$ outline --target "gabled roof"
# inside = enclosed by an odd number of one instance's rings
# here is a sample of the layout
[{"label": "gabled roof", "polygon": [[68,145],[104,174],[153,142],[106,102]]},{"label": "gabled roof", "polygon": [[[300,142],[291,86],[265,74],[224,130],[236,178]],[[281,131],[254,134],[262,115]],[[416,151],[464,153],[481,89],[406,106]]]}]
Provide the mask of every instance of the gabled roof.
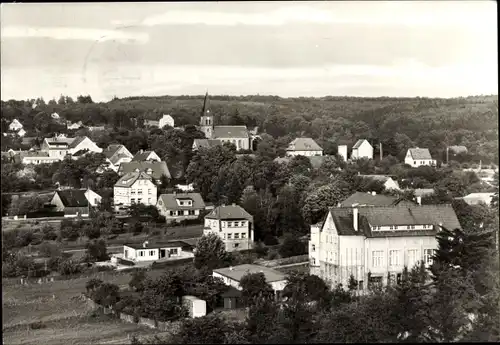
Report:
[{"label": "gabled roof", "polygon": [[407,150],[409,151],[412,158],[416,160],[432,160],[431,154],[427,148],[411,148]]},{"label": "gabled roof", "polygon": [[124,145],[118,144],[110,144],[109,146],[104,149],[102,153],[106,156],[106,158],[110,159],[120,148],[124,147]]},{"label": "gabled roof", "polygon": [[119,161],[120,159],[125,158],[130,158],[130,156],[126,154],[122,153],[121,153],[117,155],[114,155],[109,159],[113,165],[116,165]]},{"label": "gabled roof", "polygon": [[[357,235],[369,237],[386,237],[409,236],[423,236],[428,235],[432,236],[436,234],[440,223],[444,227],[449,229],[462,228],[451,205],[426,205],[420,206],[416,205],[410,207],[406,206],[378,207],[362,207],[358,208],[359,216],[359,231],[355,231],[353,225],[353,208],[331,208],[329,211],[333,219],[339,235],[344,235],[348,236]],[[417,225],[434,225],[434,229],[424,230],[404,230],[382,231],[371,231],[370,226],[385,226],[396,225],[400,226]]]},{"label": "gabled roof", "polygon": [[322,151],[323,149],[311,138],[295,138],[289,145],[287,149],[287,151]]},{"label": "gabled roof", "polygon": [[85,195],[85,190],[81,189],[69,189],[57,191],[54,193],[58,194],[62,202],[65,207],[85,207],[89,206],[88,200]]},{"label": "gabled roof", "polygon": [[214,126],[213,135],[214,138],[249,138],[249,134],[246,126]]},{"label": "gabled roof", "polygon": [[[205,204],[200,194],[198,193],[170,193],[168,194],[161,194],[159,198],[159,202],[161,200],[162,203],[161,208],[168,210],[178,210],[201,209],[205,209]],[[181,206],[177,203],[176,199],[180,199],[184,200],[188,199],[192,200],[192,206]]]},{"label": "gabled roof", "polygon": [[242,219],[253,220],[253,218],[246,210],[241,207],[237,205],[232,205],[228,206],[218,206],[207,215],[204,217],[210,219],[223,219],[221,220],[230,219]]},{"label": "gabled roof", "polygon": [[123,163],[120,165],[119,172],[125,174],[131,172],[135,172],[137,168],[140,171],[147,172],[148,168],[152,170],[152,177],[156,180],[160,179],[162,175],[166,175],[169,178],[171,178],[171,175],[166,163],[167,162],[137,161],[131,161],[133,162]]},{"label": "gabled roof", "polygon": [[216,146],[222,145],[222,142],[218,139],[194,139],[194,141],[193,143],[199,148],[201,147],[206,148],[210,148]]},{"label": "gabled roof", "polygon": [[72,156],[77,157],[82,156],[90,152],[89,151],[88,149],[81,149],[72,154]]},{"label": "gabled roof", "polygon": [[[394,196],[387,195],[381,194],[372,195],[371,193],[361,192],[356,192],[340,203],[340,207],[352,207],[352,205],[357,204],[361,207],[366,206],[388,206],[395,205],[398,198]],[[407,201],[401,201],[400,205],[415,205],[414,203]]]},{"label": "gabled roof", "polygon": [[369,142],[365,139],[361,139],[357,140],[357,141],[352,148],[355,149],[359,148],[363,143],[364,142],[366,141]]},{"label": "gabled roof", "polygon": [[56,136],[52,137],[43,139],[50,145],[61,145],[61,144],[65,145],[69,145],[77,138],[69,138],[61,136]]},{"label": "gabled roof", "polygon": [[128,188],[132,186],[137,180],[141,179],[152,180],[152,177],[148,175],[144,172],[129,172],[131,173],[127,173],[124,175],[116,182],[115,187],[121,187]]},{"label": "gabled roof", "polygon": [[145,151],[141,150],[136,153],[136,155],[132,158],[132,162],[136,162],[147,161],[148,156],[152,153],[153,153],[157,154],[155,152],[150,150],[149,151]]},{"label": "gabled roof", "polygon": [[495,193],[470,193],[462,198],[467,204],[472,205],[478,204],[482,202],[488,205],[490,205],[493,197]]},{"label": "gabled roof", "polygon": [[69,144],[69,149],[74,148],[76,147],[86,139],[88,138],[85,136],[77,136],[79,137],[75,137],[73,141]]}]

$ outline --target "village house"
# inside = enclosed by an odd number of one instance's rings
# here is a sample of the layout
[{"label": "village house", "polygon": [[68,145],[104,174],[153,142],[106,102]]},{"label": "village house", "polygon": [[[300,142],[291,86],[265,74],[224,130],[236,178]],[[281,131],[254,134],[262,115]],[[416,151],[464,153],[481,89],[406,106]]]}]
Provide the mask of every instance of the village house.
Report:
[{"label": "village house", "polygon": [[108,166],[106,167],[116,172],[117,172],[121,164],[130,162],[134,156],[130,152],[124,145],[118,144],[111,144],[105,149],[101,152],[105,155]]},{"label": "village house", "polygon": [[401,273],[405,266],[410,269],[423,260],[426,265],[431,265],[433,255],[438,246],[436,235],[440,230],[440,226],[450,229],[460,228],[459,222],[451,205],[417,205],[413,206],[354,207],[331,208],[323,222],[311,226],[311,235],[309,243],[310,273],[317,275],[335,286],[340,283],[347,287],[350,275],[354,276],[358,283],[360,291],[374,284],[387,284],[389,278],[395,282],[401,279]]},{"label": "village house", "polygon": [[359,139],[354,145],[352,149],[351,158],[353,160],[354,160],[362,158],[373,159],[373,152],[374,150],[372,145],[365,139]]},{"label": "village house", "polygon": [[[219,142],[209,141],[209,145],[220,144],[227,142],[234,144],[237,150],[253,150],[252,145],[259,136],[250,134],[246,126],[214,126],[214,118],[209,108],[208,91],[205,96],[200,123],[201,124],[197,128],[205,134],[206,139],[213,140],[219,140]],[[195,139],[192,149],[195,150],[207,144],[207,142],[200,142],[199,139]]]},{"label": "village house", "polygon": [[246,250],[253,248],[254,237],[253,222],[253,217],[241,207],[235,204],[226,206],[224,205],[217,207],[205,216],[204,225],[204,235],[207,235],[211,233],[217,234],[222,239],[226,246],[226,251],[231,252],[231,251]]},{"label": "village house", "polygon": [[38,151],[24,151],[19,153],[18,153],[16,158],[15,159],[14,157],[15,161],[19,161],[23,164],[28,165],[36,165],[40,164],[53,163],[61,160],[57,157],[51,157],[48,152]]},{"label": "village house", "polygon": [[286,156],[295,156],[299,155],[304,156],[323,156],[323,149],[311,138],[295,138],[289,145],[286,150]]},{"label": "village house", "polygon": [[224,309],[234,309],[241,306],[240,300],[242,287],[240,285],[241,279],[248,274],[263,273],[267,283],[269,283],[274,291],[276,298],[280,298],[281,293],[287,284],[286,275],[274,269],[262,266],[251,264],[243,264],[240,265],[216,269],[213,270],[212,276],[215,278],[220,278],[230,289],[221,295],[224,301]]},{"label": "village house", "polygon": [[166,126],[174,127],[175,123],[174,124],[174,120],[171,115],[166,114],[162,114],[164,115],[158,120],[151,120],[145,119],[143,124],[147,127],[157,127],[161,129],[165,127]]},{"label": "village house", "polygon": [[432,159],[432,156],[427,148],[415,148],[409,148],[405,157],[405,164],[412,166],[410,167],[431,166],[436,166],[436,160]]},{"label": "village house", "polygon": [[[351,207],[356,205],[359,207],[384,206],[393,206],[397,205],[404,206],[414,206],[416,203],[404,200],[398,202],[398,197],[394,196],[382,194],[378,194],[375,192],[356,192],[337,205],[339,207]],[[421,200],[417,198],[418,201],[422,201]]]},{"label": "village house", "polygon": [[200,193],[178,193],[174,192],[169,194],[161,194],[159,198],[156,206],[160,214],[164,216],[167,222],[178,221],[186,219],[196,219],[205,210],[205,204]]},{"label": "village house", "polygon": [[90,206],[96,207],[101,201],[101,196],[89,189],[67,189],[65,190],[59,190],[55,192],[50,203],[51,205],[55,205],[55,211],[60,212],[64,212],[64,217],[75,217],[79,216],[84,217],[88,217],[90,213]]},{"label": "village house", "polygon": [[358,176],[362,177],[363,178],[370,179],[383,182],[385,189],[388,190],[392,189],[395,190],[400,190],[399,184],[398,184],[397,180],[393,180],[391,176],[383,175],[363,175],[359,174]]},{"label": "village house", "polygon": [[9,127],[8,127],[10,131],[16,132],[22,129],[23,129],[23,125],[18,121],[20,120],[14,119],[9,125]]},{"label": "village house", "polygon": [[184,257],[192,257],[193,254],[183,250],[191,247],[182,241],[176,241],[161,243],[157,243],[146,241],[141,244],[127,244],[123,246],[123,258],[135,262],[142,262],[162,260]]},{"label": "village house", "polygon": [[43,142],[41,146],[41,151],[48,153],[50,157],[56,157],[60,159],[58,160],[63,160],[66,155],[69,155],[77,157],[85,153],[92,152],[97,153],[101,153],[103,150],[96,145],[92,140],[85,136],[83,136],[72,138],[68,138],[64,135],[60,134],[62,135],[57,135],[51,138],[44,138]]},{"label": "village house", "polygon": [[472,205],[484,204],[488,206],[490,206],[494,193],[471,193],[459,199],[463,199],[467,204]]},{"label": "village house", "polygon": [[126,173],[118,180],[114,186],[114,203],[115,209],[125,208],[129,207],[133,204],[156,205],[157,201],[157,186],[153,183],[151,175],[141,171],[138,172],[134,172]]},{"label": "village house", "polygon": [[161,162],[162,161],[160,157],[153,151],[149,151],[139,150],[133,157],[131,161],[134,162],[153,161]]},{"label": "village house", "polygon": [[118,170],[118,175],[122,176],[127,173],[134,172],[144,172],[148,175],[152,177],[152,179],[158,183],[161,183],[161,179],[164,174],[169,180],[171,178],[171,174],[166,163],[167,162],[143,161],[132,161],[130,162],[121,164]]}]

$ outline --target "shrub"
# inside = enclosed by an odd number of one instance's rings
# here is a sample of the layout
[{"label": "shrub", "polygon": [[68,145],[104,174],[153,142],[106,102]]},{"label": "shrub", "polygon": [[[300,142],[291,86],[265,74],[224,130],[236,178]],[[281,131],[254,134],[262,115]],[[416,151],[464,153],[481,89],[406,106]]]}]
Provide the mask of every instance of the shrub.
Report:
[{"label": "shrub", "polygon": [[46,324],[41,321],[36,321],[38,322],[34,322],[30,324],[30,329],[34,330],[46,328],[47,327]]},{"label": "shrub", "polygon": [[137,270],[132,273],[132,275],[131,279],[129,283],[129,287],[139,292],[144,290],[144,282],[146,279],[146,273],[142,270]]},{"label": "shrub", "polygon": [[107,307],[115,305],[119,300],[119,288],[116,284],[104,283],[98,287],[91,293],[92,299],[97,303]]},{"label": "shrub", "polygon": [[51,258],[60,257],[62,253],[61,250],[60,245],[56,243],[42,242],[38,248],[38,250],[41,256]]},{"label": "shrub", "polygon": [[51,226],[47,224],[43,226],[41,230],[42,230],[43,236],[43,240],[47,241],[56,240],[57,238],[57,233],[52,226]]},{"label": "shrub", "polygon": [[279,242],[277,238],[274,236],[269,234],[265,236],[264,241],[263,241],[265,245],[270,246],[276,245],[280,243]]},{"label": "shrub", "polygon": [[285,258],[293,256],[302,255],[307,254],[307,248],[305,243],[296,238],[291,236],[287,236],[279,250],[279,253],[281,257]]},{"label": "shrub", "polygon": [[87,293],[90,293],[94,291],[100,286],[103,284],[103,281],[99,279],[93,278],[94,279],[90,279],[86,284],[86,289]]},{"label": "shrub", "polygon": [[269,248],[265,247],[262,243],[262,242],[258,241],[254,248],[255,253],[260,257],[263,257],[267,255],[269,251]]},{"label": "shrub", "polygon": [[80,264],[72,260],[63,260],[59,262],[58,268],[58,272],[62,275],[71,275],[81,273],[82,269]]}]

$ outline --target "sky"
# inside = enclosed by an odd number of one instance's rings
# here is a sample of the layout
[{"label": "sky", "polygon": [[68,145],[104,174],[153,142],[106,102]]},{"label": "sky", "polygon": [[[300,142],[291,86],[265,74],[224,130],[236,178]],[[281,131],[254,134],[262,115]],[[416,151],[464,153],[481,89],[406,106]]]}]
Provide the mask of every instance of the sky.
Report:
[{"label": "sky", "polygon": [[57,98],[62,94],[74,97],[81,94],[90,94],[95,101],[107,101],[114,97],[177,95],[219,94],[232,95],[276,95],[284,97],[313,96],[416,97],[453,97],[486,94],[498,94],[497,10],[495,1],[408,1],[248,2],[97,3],[57,3],[1,4],[1,99]]}]

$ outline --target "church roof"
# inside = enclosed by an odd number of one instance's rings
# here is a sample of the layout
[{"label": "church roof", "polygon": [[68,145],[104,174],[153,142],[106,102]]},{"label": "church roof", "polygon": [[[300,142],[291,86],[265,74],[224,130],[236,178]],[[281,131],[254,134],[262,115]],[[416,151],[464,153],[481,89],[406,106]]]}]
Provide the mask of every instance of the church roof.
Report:
[{"label": "church roof", "polygon": [[246,126],[214,126],[213,138],[215,139],[222,138],[249,138],[249,135],[248,130]]}]

